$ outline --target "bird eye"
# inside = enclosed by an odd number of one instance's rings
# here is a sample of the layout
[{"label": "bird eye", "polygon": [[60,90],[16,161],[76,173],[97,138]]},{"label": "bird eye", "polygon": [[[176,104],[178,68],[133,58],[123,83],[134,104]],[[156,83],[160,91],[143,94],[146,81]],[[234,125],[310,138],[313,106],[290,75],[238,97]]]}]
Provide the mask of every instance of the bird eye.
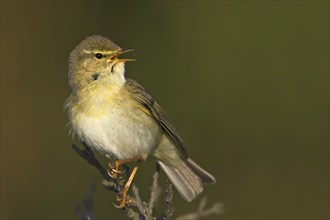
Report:
[{"label": "bird eye", "polygon": [[103,54],[99,53],[96,53],[95,56],[97,59],[102,59],[103,58]]}]

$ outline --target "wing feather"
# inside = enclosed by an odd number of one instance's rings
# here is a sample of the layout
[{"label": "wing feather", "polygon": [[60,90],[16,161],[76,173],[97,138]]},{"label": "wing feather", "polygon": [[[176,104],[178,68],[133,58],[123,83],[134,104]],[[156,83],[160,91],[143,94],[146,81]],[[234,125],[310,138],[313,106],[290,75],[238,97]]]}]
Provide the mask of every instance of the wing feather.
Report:
[{"label": "wing feather", "polygon": [[166,113],[161,107],[147,92],[139,83],[131,79],[127,79],[125,86],[130,93],[132,93],[132,98],[140,105],[141,109],[154,118],[164,130],[171,139],[174,144],[179,150],[181,154],[179,155],[185,158],[189,158],[188,157],[184,142],[178,134],[173,124],[170,119]]}]

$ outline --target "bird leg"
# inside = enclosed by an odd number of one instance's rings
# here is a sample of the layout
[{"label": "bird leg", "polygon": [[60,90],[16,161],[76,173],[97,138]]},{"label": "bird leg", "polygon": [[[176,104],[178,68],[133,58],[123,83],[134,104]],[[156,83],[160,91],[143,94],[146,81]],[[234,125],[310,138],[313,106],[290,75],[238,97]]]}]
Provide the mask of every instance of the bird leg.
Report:
[{"label": "bird leg", "polygon": [[117,200],[119,204],[114,206],[118,208],[121,208],[125,207],[127,203],[129,203],[128,204],[132,202],[133,198],[131,200],[127,202],[126,199],[127,193],[131,185],[135,175],[138,169],[139,164],[136,164],[133,168],[133,169],[130,176],[125,185],[121,193],[122,195],[122,197],[120,197],[118,193],[116,196],[116,200]]},{"label": "bird leg", "polygon": [[114,165],[110,163],[109,164],[109,170],[108,172],[110,176],[117,180],[118,179],[118,175],[123,173],[123,171],[119,170],[119,165],[120,167],[123,163],[124,164],[135,161],[137,162],[134,166],[126,183],[122,191],[117,193],[116,195],[116,199],[119,204],[114,206],[118,208],[122,208],[126,206],[126,204],[131,202],[133,200],[131,200],[127,202],[126,199],[127,193],[131,185],[135,175],[138,169],[139,164],[144,160],[144,158],[140,156],[138,157],[136,157],[124,160],[117,160]]}]

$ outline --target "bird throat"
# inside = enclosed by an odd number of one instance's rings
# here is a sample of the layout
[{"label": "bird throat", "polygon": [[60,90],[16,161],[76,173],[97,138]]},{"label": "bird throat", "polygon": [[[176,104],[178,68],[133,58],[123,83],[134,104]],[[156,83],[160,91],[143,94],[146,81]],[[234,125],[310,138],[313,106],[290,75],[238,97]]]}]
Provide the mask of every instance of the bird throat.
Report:
[{"label": "bird throat", "polygon": [[125,84],[126,83],[125,72],[125,67],[124,63],[117,63],[113,65],[112,65],[110,70],[109,73],[109,77],[108,77],[111,83],[117,85],[117,86],[121,86]]}]

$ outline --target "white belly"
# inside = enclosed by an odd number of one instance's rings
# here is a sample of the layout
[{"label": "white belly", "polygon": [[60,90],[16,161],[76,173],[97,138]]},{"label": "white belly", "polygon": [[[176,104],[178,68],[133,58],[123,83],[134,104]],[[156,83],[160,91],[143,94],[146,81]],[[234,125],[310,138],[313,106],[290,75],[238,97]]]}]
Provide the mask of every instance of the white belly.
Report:
[{"label": "white belly", "polygon": [[87,143],[91,147],[103,153],[112,155],[119,159],[126,159],[138,156],[146,157],[154,148],[158,146],[161,133],[161,129],[157,123],[149,116],[141,110],[137,108],[131,108],[129,111],[125,109],[112,108],[108,113],[98,118],[87,115],[80,115],[76,125],[74,129],[79,139]]}]

